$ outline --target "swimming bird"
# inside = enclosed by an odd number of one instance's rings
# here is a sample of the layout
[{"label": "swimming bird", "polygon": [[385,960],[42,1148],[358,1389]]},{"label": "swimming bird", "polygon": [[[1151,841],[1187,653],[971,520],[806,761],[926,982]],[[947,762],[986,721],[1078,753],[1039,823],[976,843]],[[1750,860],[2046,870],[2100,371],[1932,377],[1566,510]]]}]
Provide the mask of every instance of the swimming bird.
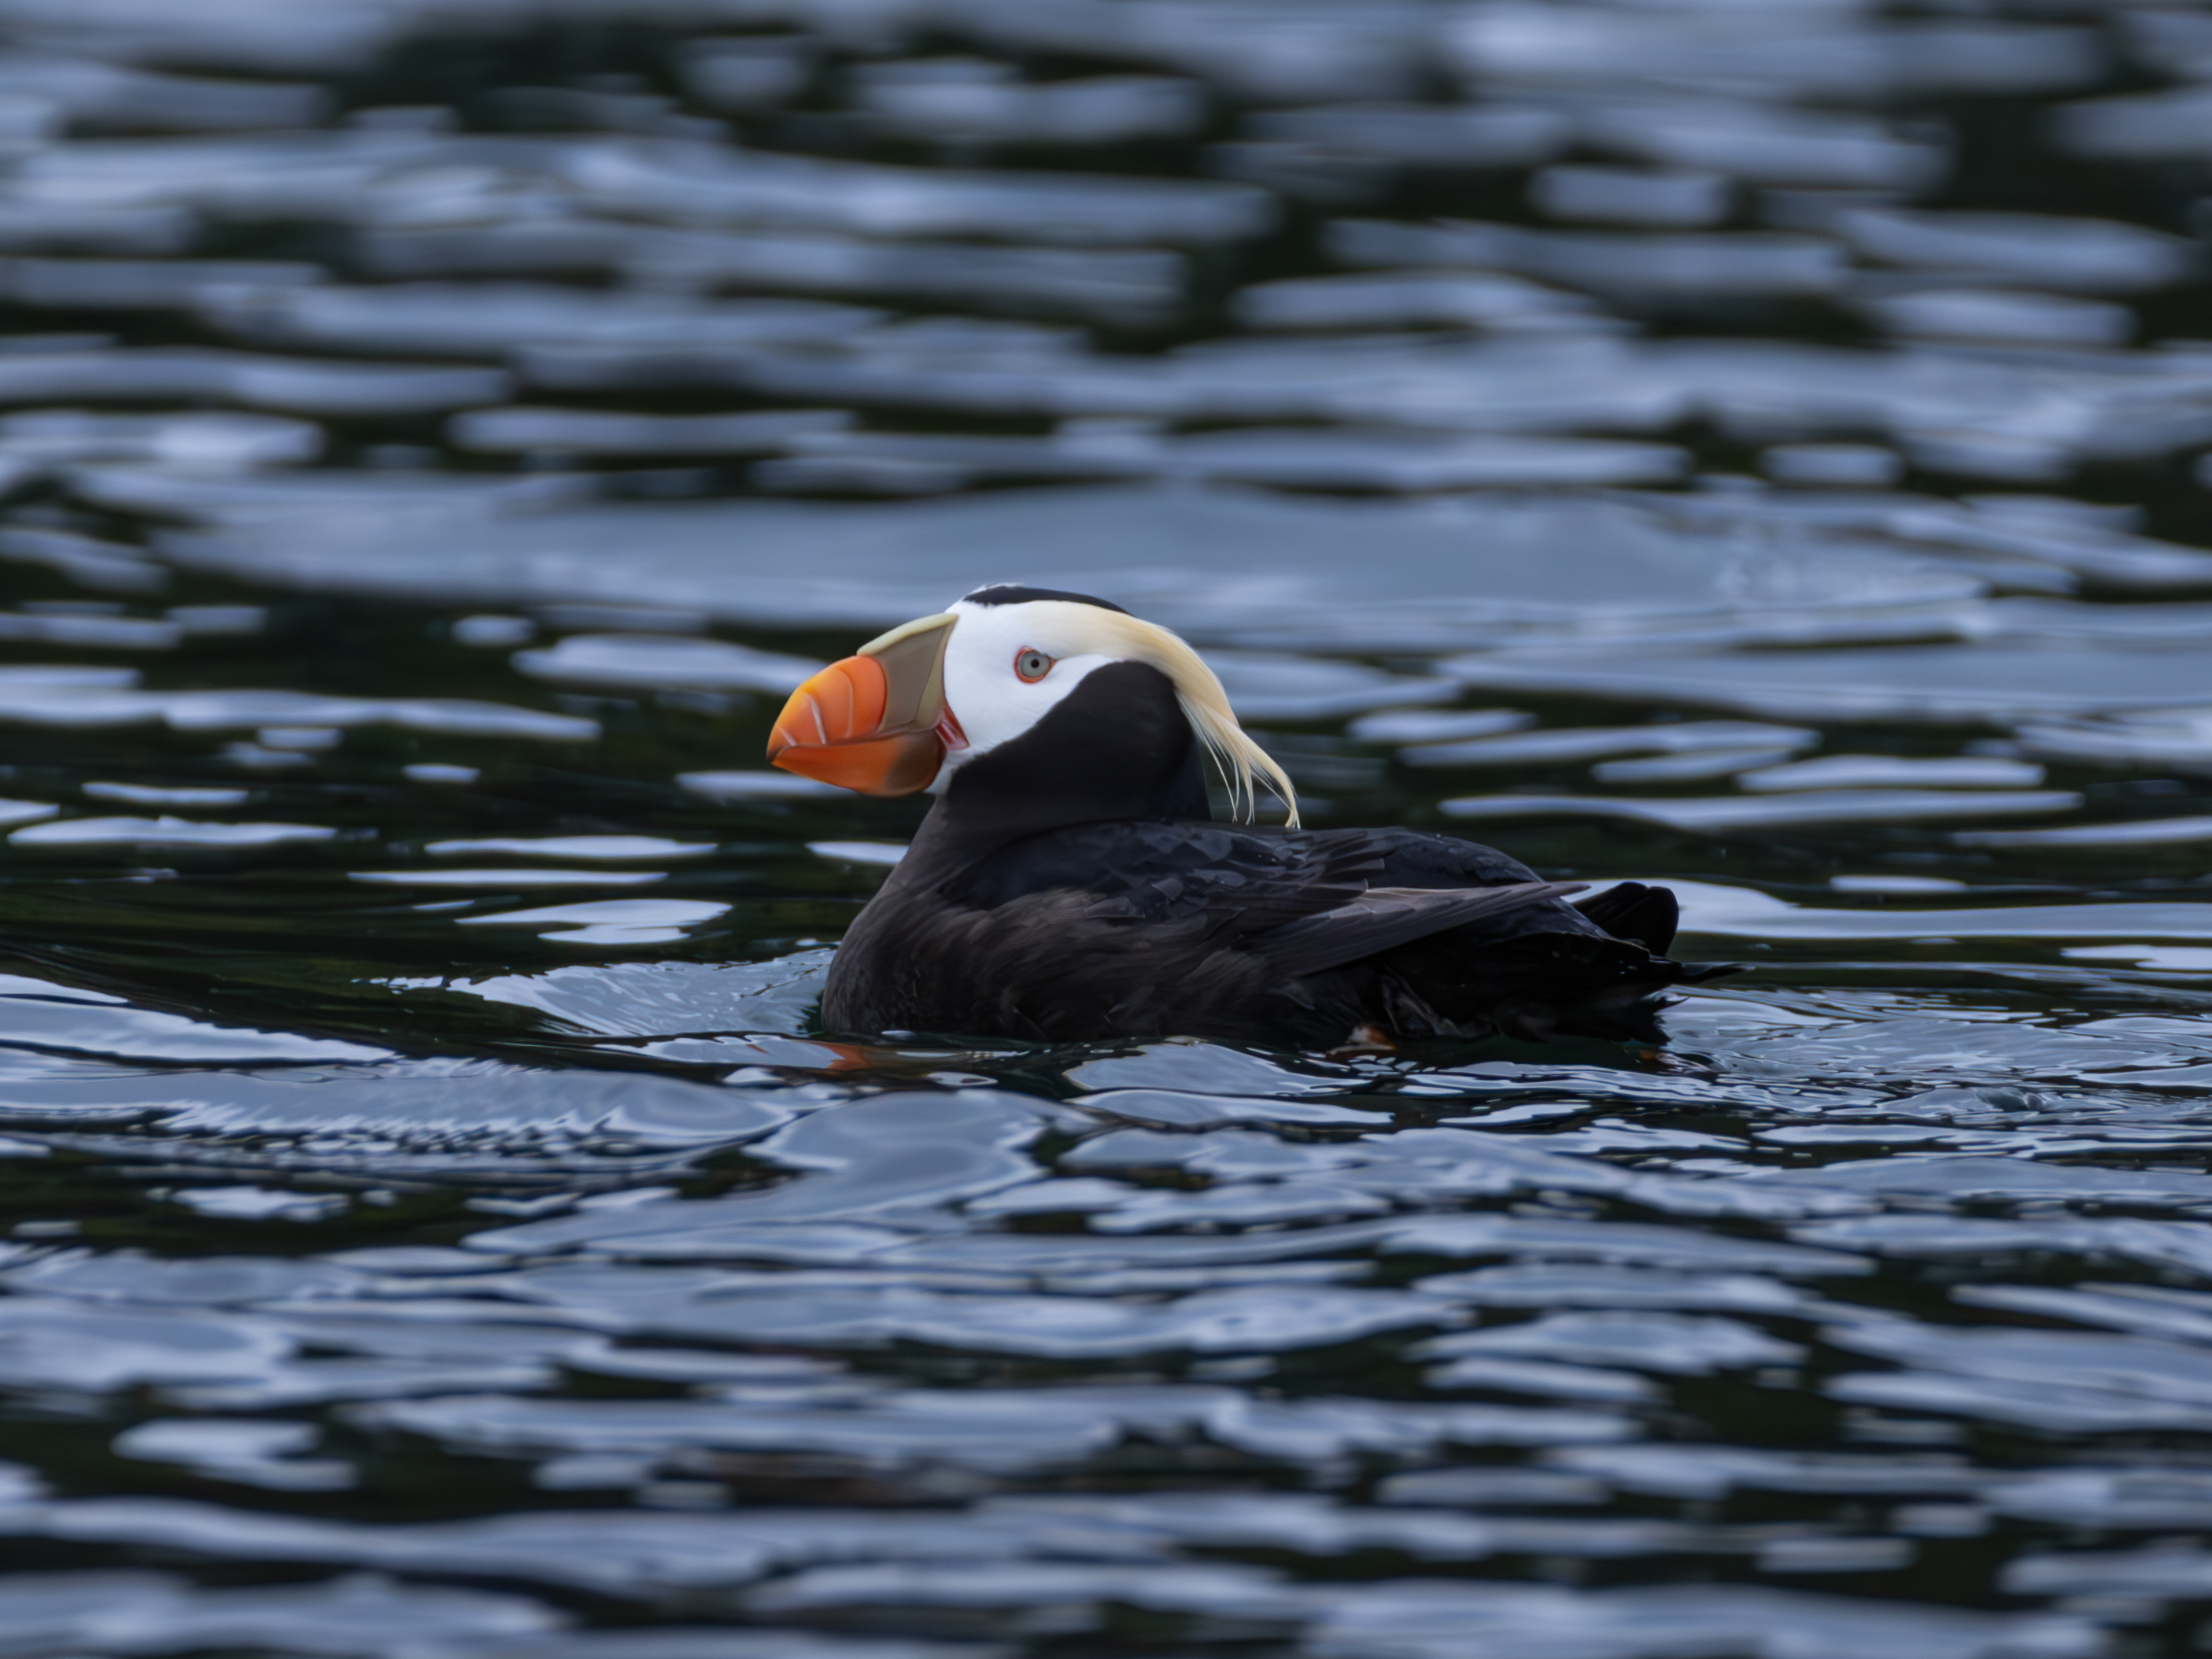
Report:
[{"label": "swimming bird", "polygon": [[[1003,584],[977,589],[944,611],[897,627],[805,681],[775,722],[768,752],[774,766],[870,795],[937,794],[911,847],[850,927],[829,972],[822,1018],[832,1030],[1002,1036],[1053,1042],[1176,1035],[1323,1049],[1501,1033],[1531,1039],[1570,1033],[1656,1043],[1667,988],[1726,971],[1668,960],[1678,908],[1668,890],[1626,882],[1571,905],[1581,884],[1547,881],[1498,850],[1445,836],[1401,829],[1302,830],[1291,779],[1239,726],[1216,675],[1182,638],[1107,601],[1076,593]],[[1260,781],[1288,809],[1282,826],[1252,823]],[[1217,769],[1239,823],[1212,819],[1207,765]]]}]

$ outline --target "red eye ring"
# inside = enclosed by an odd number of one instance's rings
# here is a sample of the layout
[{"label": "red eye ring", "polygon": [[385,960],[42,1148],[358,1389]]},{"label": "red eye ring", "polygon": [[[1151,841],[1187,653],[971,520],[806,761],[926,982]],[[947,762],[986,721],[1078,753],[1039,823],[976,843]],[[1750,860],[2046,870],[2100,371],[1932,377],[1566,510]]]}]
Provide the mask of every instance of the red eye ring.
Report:
[{"label": "red eye ring", "polygon": [[1034,684],[1045,678],[1054,665],[1055,659],[1034,647],[1024,647],[1015,654],[1013,665],[1017,676],[1025,683]]}]

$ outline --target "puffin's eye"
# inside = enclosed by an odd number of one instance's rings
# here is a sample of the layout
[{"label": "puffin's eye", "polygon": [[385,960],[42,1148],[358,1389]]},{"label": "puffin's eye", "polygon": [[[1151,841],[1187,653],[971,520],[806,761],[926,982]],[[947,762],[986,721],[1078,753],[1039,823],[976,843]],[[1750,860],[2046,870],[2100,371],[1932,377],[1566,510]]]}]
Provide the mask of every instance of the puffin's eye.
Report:
[{"label": "puffin's eye", "polygon": [[1045,678],[1054,665],[1054,659],[1034,648],[1025,648],[1017,653],[1014,662],[1015,672],[1024,682],[1035,683]]}]

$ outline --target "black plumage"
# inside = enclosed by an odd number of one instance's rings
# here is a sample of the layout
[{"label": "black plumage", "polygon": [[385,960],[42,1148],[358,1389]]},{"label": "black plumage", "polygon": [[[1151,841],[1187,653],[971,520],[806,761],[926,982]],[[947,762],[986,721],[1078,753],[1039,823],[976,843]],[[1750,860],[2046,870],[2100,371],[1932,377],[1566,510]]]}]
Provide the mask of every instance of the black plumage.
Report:
[{"label": "black plumage", "polygon": [[1496,849],[1443,836],[1395,829],[1311,831],[1210,822],[1200,745],[1166,675],[1145,663],[1116,662],[1095,669],[1030,730],[957,769],[905,858],[856,920],[832,965],[823,1008],[826,1027],[856,1033],[890,1030],[1060,1041],[1171,1034],[1327,1049],[1356,1039],[1398,1041],[1498,1032],[1539,1039],[1556,1033],[1663,1042],[1654,1018],[1667,988],[1727,970],[1669,961],[1677,907],[1667,890],[1628,883],[1574,906],[1575,885],[1549,883]]}]

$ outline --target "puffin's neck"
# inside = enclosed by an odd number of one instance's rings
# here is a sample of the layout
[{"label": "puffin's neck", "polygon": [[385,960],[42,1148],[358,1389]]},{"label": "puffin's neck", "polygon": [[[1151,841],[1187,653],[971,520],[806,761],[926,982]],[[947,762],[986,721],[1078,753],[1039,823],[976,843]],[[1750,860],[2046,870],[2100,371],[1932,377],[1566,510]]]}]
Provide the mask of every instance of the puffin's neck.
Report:
[{"label": "puffin's neck", "polygon": [[1013,841],[1071,825],[1109,820],[1202,820],[1210,817],[1201,748],[1166,675],[1146,664],[1117,661],[1094,670],[1030,731],[961,764],[927,817],[902,866],[918,876],[968,866]]}]

